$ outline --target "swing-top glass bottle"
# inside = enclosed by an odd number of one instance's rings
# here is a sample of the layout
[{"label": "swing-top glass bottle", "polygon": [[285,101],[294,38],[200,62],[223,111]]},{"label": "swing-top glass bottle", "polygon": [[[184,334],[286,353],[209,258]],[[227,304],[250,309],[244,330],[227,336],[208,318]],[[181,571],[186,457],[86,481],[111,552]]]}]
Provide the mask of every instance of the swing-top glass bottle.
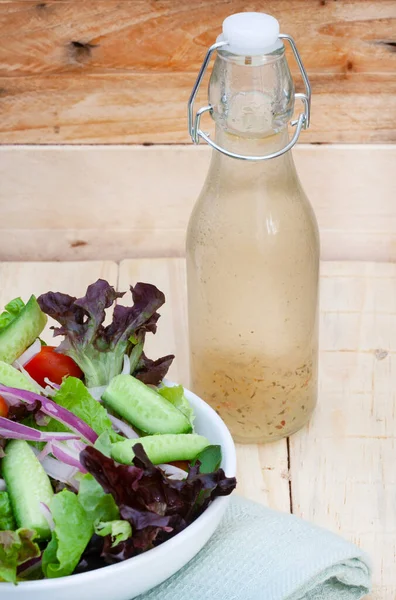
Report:
[{"label": "swing-top glass bottle", "polygon": [[[292,434],[307,422],[317,402],[319,241],[318,228],[314,213],[298,178],[290,149],[296,141],[301,131],[309,126],[311,93],[308,78],[293,40],[288,36],[279,34],[279,25],[273,17],[257,13],[241,13],[230,17],[223,23],[223,34],[208,52],[189,102],[189,129],[194,142],[204,139],[214,147],[208,175],[189,222],[187,241],[187,262],[191,373],[191,387],[221,415],[236,441],[249,443],[275,440]],[[209,85],[209,104],[193,115],[194,98],[213,52],[217,54]],[[296,94],[285,54],[284,40],[290,43],[302,73],[306,89],[305,94]],[[216,125],[215,142],[200,129],[200,118],[209,111]],[[302,101],[304,110],[294,122],[294,136],[289,138],[288,126],[293,115],[295,98]]]}]

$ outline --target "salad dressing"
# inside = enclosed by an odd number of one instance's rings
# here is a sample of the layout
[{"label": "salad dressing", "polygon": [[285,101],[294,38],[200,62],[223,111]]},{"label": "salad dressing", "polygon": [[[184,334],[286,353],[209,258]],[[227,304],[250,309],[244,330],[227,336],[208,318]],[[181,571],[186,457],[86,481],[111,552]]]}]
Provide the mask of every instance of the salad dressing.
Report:
[{"label": "salad dressing", "polygon": [[[317,394],[319,241],[316,219],[298,178],[291,153],[283,151],[289,143],[288,124],[294,109],[294,88],[281,41],[269,52],[249,57],[231,52],[226,46],[219,48],[209,87],[209,98],[216,127],[215,147],[208,175],[189,222],[187,238],[187,266],[192,389],[209,403],[225,421],[236,441],[248,443],[270,441],[289,435],[304,425],[315,407]],[[251,157],[272,156],[270,160],[250,160]]]}]

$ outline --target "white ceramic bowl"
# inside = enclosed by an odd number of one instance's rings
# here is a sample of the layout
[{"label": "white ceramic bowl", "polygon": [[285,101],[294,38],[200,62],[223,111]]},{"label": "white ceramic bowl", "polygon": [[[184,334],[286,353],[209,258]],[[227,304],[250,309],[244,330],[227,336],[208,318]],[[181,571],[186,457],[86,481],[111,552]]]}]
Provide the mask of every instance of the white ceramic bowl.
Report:
[{"label": "white ceramic bowl", "polygon": [[[227,507],[229,497],[218,497],[199,518],[183,531],[161,545],[140,555],[120,563],[89,572],[61,578],[20,583],[16,586],[8,583],[0,583],[0,600],[28,599],[33,600],[130,600],[156,586],[174,574],[190,561],[203,547],[215,531]],[[212,444],[221,444],[223,457],[222,466],[227,476],[236,476],[236,456],[234,443],[226,426],[214,410],[195,394],[186,390],[186,395],[196,413],[195,428],[197,432],[207,437]],[[166,385],[173,385],[169,381]]]}]

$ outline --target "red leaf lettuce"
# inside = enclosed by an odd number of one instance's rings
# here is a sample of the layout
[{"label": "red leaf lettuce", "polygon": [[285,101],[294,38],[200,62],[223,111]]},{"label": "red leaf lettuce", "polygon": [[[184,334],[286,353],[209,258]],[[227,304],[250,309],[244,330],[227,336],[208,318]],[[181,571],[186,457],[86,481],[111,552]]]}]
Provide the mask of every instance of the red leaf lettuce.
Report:
[{"label": "red leaf lettuce", "polygon": [[146,332],[155,333],[159,316],[157,311],[165,302],[164,294],[153,285],[145,283],[137,283],[135,287],[130,287],[134,306],[128,307],[117,304],[114,308],[112,321],[108,326],[103,325],[106,315],[105,310],[111,307],[116,300],[124,296],[123,292],[118,292],[106,281],[100,279],[88,287],[85,296],[79,299],[59,292],[49,292],[40,296],[38,302],[43,312],[57,320],[61,327],[54,327],[54,336],[63,335],[64,339],[57,350],[73,358],[84,372],[86,385],[92,387],[107,385],[112,378],[121,372],[125,353],[131,358],[131,373],[146,383],[158,384],[165,375],[174,357],[168,356],[152,361],[144,355],[143,348]]},{"label": "red leaf lettuce", "polygon": [[[219,469],[211,473],[200,473],[200,465],[199,461],[189,469],[186,479],[181,481],[168,478],[160,468],[153,465],[148,458],[141,444],[137,443],[133,448],[135,455],[132,466],[119,465],[92,447],[88,447],[81,452],[80,459],[86,470],[93,475],[107,493],[111,493],[119,509],[122,519],[129,521],[133,532],[132,537],[113,547],[110,536],[105,537],[102,547],[96,538],[94,546],[101,548],[101,556],[106,564],[121,561],[145,551],[167,540],[182,530],[195,520],[215,497],[230,494],[236,486],[236,478],[227,478],[223,470]],[[90,560],[86,560],[87,567],[93,556],[92,546],[88,550]]]}]

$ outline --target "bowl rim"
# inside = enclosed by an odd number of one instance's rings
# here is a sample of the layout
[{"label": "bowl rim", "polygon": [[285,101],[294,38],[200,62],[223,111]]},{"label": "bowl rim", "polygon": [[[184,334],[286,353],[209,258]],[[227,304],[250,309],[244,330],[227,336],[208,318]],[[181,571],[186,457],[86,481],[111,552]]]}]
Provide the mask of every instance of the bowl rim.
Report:
[{"label": "bowl rim", "polygon": [[[64,585],[80,585],[90,582],[98,577],[99,573],[103,571],[103,576],[113,576],[130,567],[130,561],[134,561],[134,567],[143,567],[149,562],[164,553],[168,554],[174,546],[180,546],[191,537],[201,528],[205,520],[222,511],[229,500],[229,496],[217,497],[197,519],[187,527],[172,538],[154,548],[136,556],[117,563],[89,571],[56,578],[31,581],[18,582],[17,588],[22,587],[27,593],[30,589],[36,591],[44,588],[56,590]],[[217,428],[221,431],[223,440],[222,444],[223,456],[222,467],[225,471],[227,476],[232,477],[236,475],[236,451],[234,442],[230,433],[224,422],[214,409],[201,398],[186,388],[184,388],[185,394],[195,410],[198,406],[199,413],[204,413],[204,418],[215,420]],[[7,582],[0,582],[0,590],[9,592],[16,589],[15,584]],[[163,383],[168,387],[172,387],[178,384],[164,378]]]}]

